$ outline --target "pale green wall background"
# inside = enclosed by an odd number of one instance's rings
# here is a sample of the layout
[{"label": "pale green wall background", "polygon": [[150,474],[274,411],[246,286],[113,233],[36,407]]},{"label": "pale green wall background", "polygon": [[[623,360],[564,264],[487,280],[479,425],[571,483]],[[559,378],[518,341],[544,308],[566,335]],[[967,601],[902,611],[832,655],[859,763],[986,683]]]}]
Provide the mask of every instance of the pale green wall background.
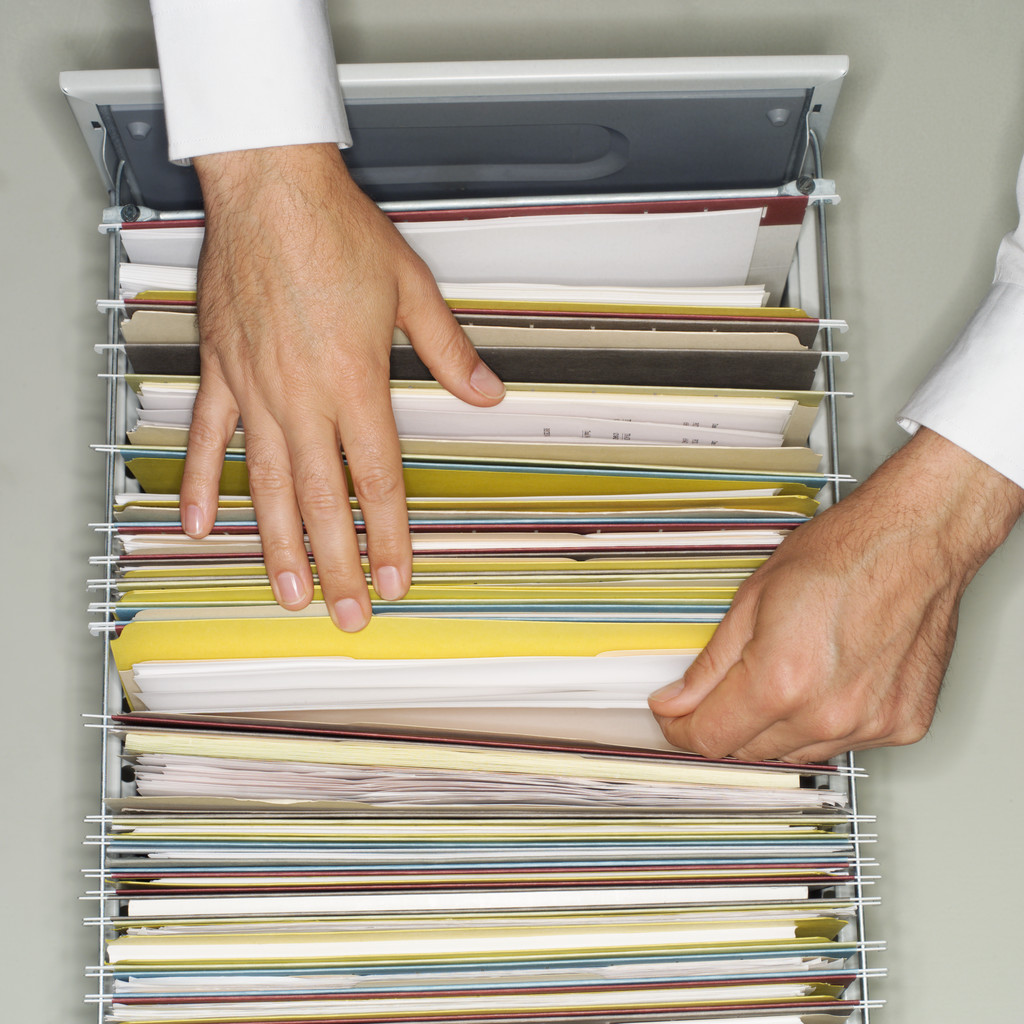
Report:
[{"label": "pale green wall background", "polygon": [[[84,524],[101,515],[100,460],[87,449],[101,427],[100,360],[91,351],[103,328],[90,303],[105,288],[104,248],[94,226],[105,198],[56,84],[61,69],[150,66],[156,61],[145,4],[126,0],[3,0],[0,17],[0,147],[0,305],[6,354],[0,474],[4,584],[0,598],[4,806],[0,1013],[4,1020],[72,1024],[96,1018],[83,1004],[82,964],[97,959],[91,933],[80,925],[81,870],[93,857],[81,845],[97,791],[94,736],[79,721],[99,700],[98,645],[86,633],[84,577],[96,543]],[[893,415],[926,368],[948,345],[989,284],[997,240],[1014,224],[1013,181],[1024,142],[1024,7],[1009,0],[906,2],[853,0],[507,0],[503,4],[463,0],[335,0],[331,11],[341,61],[731,54],[848,53],[852,66],[826,148],[826,172],[837,179],[844,202],[829,213],[835,310],[852,324],[843,341],[855,357],[841,368],[840,385],[858,394],[843,414],[844,467],[862,478],[902,440]],[[916,747],[866,755],[865,807],[879,816],[882,908],[870,916],[875,935],[888,938],[890,978],[875,988],[890,1004],[876,1016],[882,1024],[935,1024],[1019,1017],[1022,837],[1019,742],[1024,702],[1024,538],[1019,530],[975,582],[964,603],[960,638],[933,733]]]}]

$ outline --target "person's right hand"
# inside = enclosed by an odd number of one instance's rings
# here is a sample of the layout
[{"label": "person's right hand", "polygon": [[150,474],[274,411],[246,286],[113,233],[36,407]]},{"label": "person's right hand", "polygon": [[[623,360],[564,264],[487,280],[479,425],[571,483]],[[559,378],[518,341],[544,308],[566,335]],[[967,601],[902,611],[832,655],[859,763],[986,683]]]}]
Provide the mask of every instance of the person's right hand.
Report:
[{"label": "person's right hand", "polygon": [[322,144],[222,153],[195,158],[206,210],[206,234],[199,267],[198,304],[201,344],[201,382],[194,409],[180,498],[183,528],[191,537],[202,538],[213,528],[224,452],[241,414],[252,498],[274,596],[285,609],[301,609],[313,598],[313,580],[302,534],[305,522],[327,608],[339,628],[356,631],[368,623],[371,607],[350,508],[341,448],[345,456],[366,526],[368,555],[376,593],[388,601],[402,597],[410,585],[412,561],[399,444],[390,403],[389,350],[394,326],[401,327],[438,381],[460,399],[478,406],[495,405],[505,393],[502,383],[482,362],[443,301],[425,264],[413,253],[390,222],[351,180],[335,145]]},{"label": "person's right hand", "polygon": [[839,753],[871,747],[911,743],[921,738],[930,724],[955,638],[960,597],[978,568],[1001,543],[1024,510],[1024,490],[941,435],[923,429],[848,497],[793,532],[740,588],[727,615],[682,680],[651,695],[650,703],[670,743],[710,757],[733,756],[753,760],[823,761]]}]

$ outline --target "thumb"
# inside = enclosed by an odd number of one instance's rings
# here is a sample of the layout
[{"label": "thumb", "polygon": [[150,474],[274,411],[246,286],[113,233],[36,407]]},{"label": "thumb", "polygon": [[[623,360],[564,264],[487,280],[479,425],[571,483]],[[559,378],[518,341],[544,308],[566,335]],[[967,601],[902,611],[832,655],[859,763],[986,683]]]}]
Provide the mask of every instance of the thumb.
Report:
[{"label": "thumb", "polygon": [[649,696],[648,701],[652,711],[658,718],[673,718],[691,714],[710,692],[719,684],[729,671],[740,659],[743,649],[752,637],[757,603],[753,601],[743,601],[739,594],[708,643],[700,652],[681,679],[662,688]]},{"label": "thumb", "polygon": [[416,353],[432,374],[451,394],[468,403],[479,406],[495,405],[504,397],[504,384],[482,360],[445,303],[426,265],[417,258],[403,270],[400,282],[399,300],[396,322],[409,338]]}]

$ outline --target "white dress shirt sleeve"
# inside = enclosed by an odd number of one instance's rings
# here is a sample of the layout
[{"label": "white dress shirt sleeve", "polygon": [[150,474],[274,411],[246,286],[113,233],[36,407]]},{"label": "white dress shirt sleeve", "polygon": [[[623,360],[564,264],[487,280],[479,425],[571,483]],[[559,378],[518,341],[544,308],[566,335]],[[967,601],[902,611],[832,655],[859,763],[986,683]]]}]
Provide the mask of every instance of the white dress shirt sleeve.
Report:
[{"label": "white dress shirt sleeve", "polygon": [[1022,218],[1016,230],[1003,239],[998,252],[995,278],[992,288],[952,348],[921,385],[900,413],[899,423],[913,434],[921,425],[938,432],[1024,488],[1024,431],[1021,426],[1022,386],[1024,382],[1024,162],[1017,180],[1017,199]]},{"label": "white dress shirt sleeve", "polygon": [[150,0],[157,42],[171,160],[182,163],[202,154],[296,144],[332,142],[344,147],[351,144],[339,83],[325,0]]}]

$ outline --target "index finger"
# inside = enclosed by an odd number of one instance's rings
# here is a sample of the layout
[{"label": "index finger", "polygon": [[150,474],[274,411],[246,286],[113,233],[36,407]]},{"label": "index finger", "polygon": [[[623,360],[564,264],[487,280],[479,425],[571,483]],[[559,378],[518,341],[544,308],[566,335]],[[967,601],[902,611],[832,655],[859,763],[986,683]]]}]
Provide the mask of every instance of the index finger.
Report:
[{"label": "index finger", "polygon": [[396,600],[404,596],[411,582],[412,553],[399,438],[392,410],[389,380],[385,374],[380,381],[362,390],[358,404],[343,405],[339,411],[339,429],[349,473],[365,526],[367,555],[376,592],[383,600]]}]

